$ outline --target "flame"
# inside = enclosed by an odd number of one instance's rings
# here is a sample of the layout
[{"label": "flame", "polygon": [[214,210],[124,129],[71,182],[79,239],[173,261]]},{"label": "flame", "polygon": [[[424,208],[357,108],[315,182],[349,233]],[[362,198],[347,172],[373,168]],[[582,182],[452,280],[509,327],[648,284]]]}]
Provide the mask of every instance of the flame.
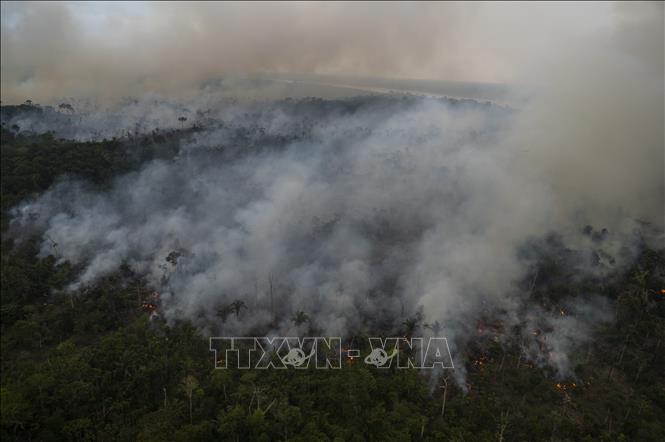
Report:
[{"label": "flame", "polygon": [[151,312],[155,311],[157,307],[155,303],[149,302],[144,301],[141,306],[144,311]]},{"label": "flame", "polygon": [[481,367],[487,363],[488,362],[488,358],[484,356],[481,356],[481,357],[473,361],[472,364],[473,365],[477,367]]},{"label": "flame", "polygon": [[569,390],[573,389],[577,387],[577,384],[573,382],[573,383],[568,384],[564,383],[559,383],[555,384],[555,388],[558,390],[566,392],[568,390]]}]

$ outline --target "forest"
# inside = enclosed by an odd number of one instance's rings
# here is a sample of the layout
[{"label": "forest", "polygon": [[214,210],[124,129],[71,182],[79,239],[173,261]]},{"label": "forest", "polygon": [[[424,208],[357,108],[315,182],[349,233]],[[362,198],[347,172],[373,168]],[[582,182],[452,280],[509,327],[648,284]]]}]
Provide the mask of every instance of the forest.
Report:
[{"label": "forest", "polygon": [[[415,370],[380,370],[346,358],[342,370],[218,370],[208,346],[210,333],[193,315],[155,322],[146,306],[155,285],[127,262],[74,291],[66,289],[85,271],[85,264],[59,259],[56,241],[43,238],[41,231],[12,232],[15,207],[42,194],[64,178],[80,180],[96,192],[110,192],[118,177],[138,172],[154,161],[177,162],[188,139],[205,133],[205,114],[192,115],[169,128],[145,128],[85,139],[68,138],[53,131],[28,130],[12,120],[28,112],[31,124],[59,112],[58,128],[69,118],[69,109],[47,110],[29,103],[19,106],[2,106],[1,158],[2,248],[2,344],[1,431],[3,440],[32,441],[198,441],[217,440],[240,441],[472,441],[665,441],[665,251],[641,243],[631,264],[603,274],[579,274],[572,263],[576,255],[556,233],[530,244],[523,252],[535,263],[522,282],[535,306],[566,315],[564,297],[573,299],[597,292],[610,309],[611,319],[593,324],[589,339],[573,349],[571,371],[563,375],[525,352],[524,324],[508,328],[490,313],[478,315],[471,327],[473,336],[455,349],[465,376],[461,382],[448,370],[433,374]],[[286,133],[272,130],[261,118],[242,115],[239,123],[227,122],[223,145],[204,148],[203,158],[232,162],[265,149],[279,150],[317,136],[316,121],[340,114],[357,115],[364,108],[403,108],[416,99],[402,97],[331,101],[311,99],[282,101],[283,112],[307,116]],[[371,328],[358,328],[345,338],[358,340],[373,332],[413,336],[435,327],[416,309],[402,307]],[[221,297],[211,316],[221,323],[253,317],[256,307],[239,293]],[[308,310],[279,311],[281,322],[317,331],[317,319]],[[601,226],[579,226],[581,231],[598,243],[606,233]],[[461,101],[447,104],[454,108],[484,106],[501,117],[509,111]],[[394,226],[372,231],[376,236],[395,235]],[[362,127],[348,137],[365,137]],[[537,340],[541,330],[526,331]],[[178,252],[165,257],[177,261]],[[369,352],[362,347],[361,358]]]}]

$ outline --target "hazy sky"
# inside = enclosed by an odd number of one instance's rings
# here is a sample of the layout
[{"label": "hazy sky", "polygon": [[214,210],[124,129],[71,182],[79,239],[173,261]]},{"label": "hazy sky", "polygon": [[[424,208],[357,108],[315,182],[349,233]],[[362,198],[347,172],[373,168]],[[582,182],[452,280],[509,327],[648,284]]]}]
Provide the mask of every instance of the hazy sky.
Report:
[{"label": "hazy sky", "polygon": [[[23,101],[27,96],[40,101],[70,95],[122,95],[150,91],[174,91],[215,75],[263,72],[293,72],[497,82],[519,82],[532,77],[531,72],[553,53],[572,46],[591,35],[615,27],[621,7],[607,3],[379,3],[279,3],[275,2],[227,3],[50,2],[36,3],[2,1],[2,99],[9,101]],[[662,5],[639,5],[633,9],[656,12],[662,16]]]}]

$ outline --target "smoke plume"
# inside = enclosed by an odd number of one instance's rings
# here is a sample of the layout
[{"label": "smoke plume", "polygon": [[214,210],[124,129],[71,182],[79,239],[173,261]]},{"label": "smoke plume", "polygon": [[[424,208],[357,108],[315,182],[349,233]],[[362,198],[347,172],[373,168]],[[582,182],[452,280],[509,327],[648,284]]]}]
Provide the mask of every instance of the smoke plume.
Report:
[{"label": "smoke plume", "polygon": [[[546,9],[532,5],[520,13],[507,6],[403,5],[381,9],[365,4],[360,7],[284,5],[265,13],[244,5],[169,6],[152,18],[146,30],[128,32],[133,42],[147,31],[150,60],[122,47],[122,40],[108,43],[124,63],[137,60],[136,70],[116,72],[108,90],[131,94],[130,80],[140,72],[139,90],[156,81],[167,86],[201,80],[218,73],[264,70],[342,71],[349,65],[354,75],[381,72],[478,77],[479,65],[465,58],[466,49],[489,42],[493,27],[460,43],[465,23],[522,23],[502,41],[511,51],[486,45],[481,52],[504,56],[503,61],[487,64],[493,78],[529,83],[530,100],[518,109],[441,99],[391,96],[339,100],[271,101],[236,103],[195,96],[158,106],[145,99],[133,103],[147,129],[175,126],[184,109],[203,120],[202,129],[182,139],[177,159],[151,161],[138,171],[116,179],[110,191],[101,193],[82,182],[69,178],[15,209],[14,228],[43,230],[42,253],[81,266],[80,276],[68,289],[78,293],[126,263],[162,294],[163,313],[169,321],[186,316],[212,333],[302,333],[290,318],[296,311],[305,311],[318,331],[330,335],[388,331],[405,318],[421,314],[459,349],[471,337],[481,317],[499,316],[507,328],[521,324],[526,332],[537,328],[542,337],[523,350],[535,360],[554,367],[562,375],[569,374],[571,349],[589,337],[594,324],[612,317],[602,293],[586,293],[546,308],[533,300],[530,284],[539,255],[556,252],[579,277],[606,277],[628,266],[645,240],[662,249],[664,185],[663,180],[663,5],[583,6],[596,18],[586,31],[576,17],[558,42],[543,37],[527,54],[514,55],[513,35],[536,35]],[[21,27],[43,16],[34,5],[24,7],[11,30],[3,24],[3,85],[14,94],[24,87],[50,98],[57,86],[68,90],[80,69],[104,70],[106,64],[63,35],[69,63],[51,60],[59,49],[30,56],[25,51],[42,37],[26,37]],[[127,125],[102,114],[98,119],[81,120],[77,132],[95,120],[105,135]],[[238,299],[249,307],[240,315],[219,316],[219,309]],[[53,8],[48,23],[71,22],[63,6]],[[571,15],[569,8],[557,9],[546,29]],[[314,28],[319,37],[312,43],[299,38]],[[650,222],[656,234],[646,238],[642,221]],[[519,60],[519,72],[509,72],[507,60]],[[402,36],[413,26],[421,30],[405,41]],[[251,23],[250,30],[269,29],[254,33],[234,23]],[[175,15],[181,31],[171,33]]]}]

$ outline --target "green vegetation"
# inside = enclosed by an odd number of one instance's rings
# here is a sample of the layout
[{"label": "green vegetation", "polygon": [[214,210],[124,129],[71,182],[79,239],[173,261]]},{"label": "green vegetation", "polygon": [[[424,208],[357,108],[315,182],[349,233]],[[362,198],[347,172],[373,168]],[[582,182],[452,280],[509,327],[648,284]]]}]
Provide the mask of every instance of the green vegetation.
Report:
[{"label": "green vegetation", "polygon": [[[2,247],[2,337],[1,434],[4,440],[200,441],[215,440],[244,441],[314,441],[502,440],[519,441],[554,440],[665,441],[665,301],[660,291],[664,288],[665,256],[663,251],[645,250],[632,269],[609,286],[597,287],[616,307],[616,320],[597,330],[594,341],[578,350],[576,372],[580,380],[556,381],[549,372],[523,360],[517,344],[504,347],[489,339],[467,348],[467,391],[463,391],[451,377],[429,380],[416,370],[378,370],[350,361],[343,370],[242,371],[213,369],[213,354],[208,351],[208,339],[186,321],[169,326],[151,326],[140,302],[150,292],[142,280],[126,269],[76,297],[57,291],[71,281],[78,270],[66,264],[56,264],[54,257],[37,258],[38,238],[17,244],[3,232]],[[57,140],[49,135],[18,135],[2,128],[2,230],[7,232],[9,207],[45,189],[64,174],[83,177],[97,186],[105,186],[114,176],[137,168],[145,160],[173,155],[178,132],[139,138],[82,143]],[[238,300],[224,313],[236,315],[248,308]],[[305,311],[293,312],[293,323],[302,324],[309,320]],[[416,319],[403,322],[411,330],[423,325]],[[581,290],[580,282],[570,281],[567,290]],[[547,288],[542,288],[538,296],[547,296]]]}]

